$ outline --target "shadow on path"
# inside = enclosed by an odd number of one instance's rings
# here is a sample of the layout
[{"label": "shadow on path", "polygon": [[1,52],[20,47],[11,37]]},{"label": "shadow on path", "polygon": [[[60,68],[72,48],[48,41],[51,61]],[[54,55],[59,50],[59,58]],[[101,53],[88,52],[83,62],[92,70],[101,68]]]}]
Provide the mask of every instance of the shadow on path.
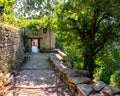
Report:
[{"label": "shadow on path", "polygon": [[63,81],[58,77],[52,69],[49,62],[48,61],[49,54],[47,53],[33,53],[30,55],[30,59],[24,64],[23,65],[20,69],[20,70],[19,74],[15,77],[15,85],[13,89],[12,89],[8,95],[9,96],[73,96],[72,94],[69,90],[65,85]]}]

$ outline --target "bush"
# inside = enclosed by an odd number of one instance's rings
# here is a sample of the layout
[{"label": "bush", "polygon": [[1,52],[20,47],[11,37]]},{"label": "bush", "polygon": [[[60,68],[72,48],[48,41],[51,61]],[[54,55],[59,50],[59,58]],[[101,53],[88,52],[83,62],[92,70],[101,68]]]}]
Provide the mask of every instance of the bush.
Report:
[{"label": "bush", "polygon": [[106,83],[106,84],[110,84],[110,79],[112,72],[111,70],[106,67],[100,66],[102,67],[97,67],[94,72],[94,80],[97,81],[102,81]]},{"label": "bush", "polygon": [[116,70],[118,71],[115,71],[113,75],[111,75],[110,82],[111,85],[116,87],[120,88],[120,70]]}]

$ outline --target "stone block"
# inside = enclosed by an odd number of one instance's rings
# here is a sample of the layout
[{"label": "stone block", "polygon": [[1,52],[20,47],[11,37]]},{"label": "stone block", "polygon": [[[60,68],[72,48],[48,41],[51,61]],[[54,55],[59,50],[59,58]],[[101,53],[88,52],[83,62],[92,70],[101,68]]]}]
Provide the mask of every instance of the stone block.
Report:
[{"label": "stone block", "polygon": [[78,76],[83,77],[87,77],[89,74],[90,73],[86,70],[79,70],[79,72],[77,72],[81,75]]},{"label": "stone block", "polygon": [[110,86],[107,86],[101,90],[101,93],[110,95],[111,96],[116,95],[114,94],[120,93],[120,89]]},{"label": "stone block", "polygon": [[71,77],[71,81],[75,83],[76,84],[82,84],[80,83],[84,84],[87,84],[91,82],[91,79],[86,77]]},{"label": "stone block", "polygon": [[77,87],[78,92],[79,96],[81,96],[80,94],[82,94],[82,96],[86,96],[88,96],[93,90],[93,89],[90,85],[84,84],[78,84]]},{"label": "stone block", "polygon": [[59,50],[58,49],[58,54],[64,59],[62,60],[66,62],[67,60],[67,55],[61,51]]},{"label": "stone block", "polygon": [[93,84],[93,88],[95,91],[99,91],[103,89],[106,85],[104,82],[100,81],[98,82],[97,82]]}]

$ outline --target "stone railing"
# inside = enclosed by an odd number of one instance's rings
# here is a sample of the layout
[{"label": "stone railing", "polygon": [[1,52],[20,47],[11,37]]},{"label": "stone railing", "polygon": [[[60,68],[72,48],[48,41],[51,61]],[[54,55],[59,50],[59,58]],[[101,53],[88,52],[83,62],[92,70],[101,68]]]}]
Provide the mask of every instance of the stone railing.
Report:
[{"label": "stone railing", "polygon": [[80,70],[71,69],[68,67],[64,65],[62,61],[58,59],[57,55],[59,54],[55,53],[51,53],[49,57],[50,64],[51,64],[53,68],[56,72],[59,77],[65,82],[67,86],[71,91],[74,95],[75,96],[120,96],[120,89],[110,86],[106,85],[105,83],[101,81],[97,82],[94,82],[89,78],[86,76],[90,73],[84,70],[82,70],[78,71]]},{"label": "stone railing", "polygon": [[5,92],[6,89],[4,88],[9,88],[5,86],[12,82],[13,77],[11,73],[12,71],[13,73],[13,70],[19,67],[23,62],[23,48],[19,32],[9,27],[5,27],[2,25],[0,25],[0,96],[2,96],[1,94]]}]

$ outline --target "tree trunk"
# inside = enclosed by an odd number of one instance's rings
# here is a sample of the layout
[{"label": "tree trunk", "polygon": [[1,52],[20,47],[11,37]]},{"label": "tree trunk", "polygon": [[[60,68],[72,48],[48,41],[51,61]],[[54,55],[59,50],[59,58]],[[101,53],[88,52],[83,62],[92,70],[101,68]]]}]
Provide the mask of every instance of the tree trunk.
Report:
[{"label": "tree trunk", "polygon": [[89,77],[89,78],[93,79],[94,67],[95,65],[94,60],[93,51],[91,47],[90,46],[86,46],[86,48],[85,48],[83,53],[84,57],[84,67],[83,68],[88,71],[90,72]]}]

